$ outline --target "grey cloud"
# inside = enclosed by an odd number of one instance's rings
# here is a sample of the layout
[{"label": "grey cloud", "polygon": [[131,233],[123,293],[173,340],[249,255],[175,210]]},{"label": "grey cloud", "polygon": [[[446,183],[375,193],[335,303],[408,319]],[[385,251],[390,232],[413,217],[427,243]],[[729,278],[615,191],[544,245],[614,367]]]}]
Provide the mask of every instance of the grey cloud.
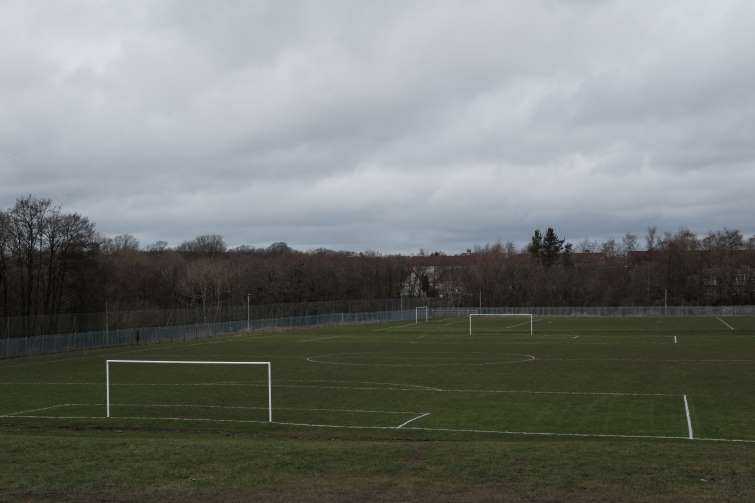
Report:
[{"label": "grey cloud", "polygon": [[753,233],[751,188],[755,180],[755,67],[750,60],[755,38],[755,7],[746,1],[596,1],[384,2],[373,4],[350,2],[89,2],[81,0],[43,4],[7,1],[0,9],[0,203],[8,207],[19,194],[31,192],[57,201],[92,218],[104,234],[130,232],[146,242],[162,239],[175,243],[205,232],[222,233],[231,244],[264,244],[281,239],[302,247],[322,246],[390,251],[444,248],[452,252],[495,239],[525,240],[533,228],[554,225],[575,239],[641,231],[650,224],[670,229],[685,225],[701,231],[725,225]]}]

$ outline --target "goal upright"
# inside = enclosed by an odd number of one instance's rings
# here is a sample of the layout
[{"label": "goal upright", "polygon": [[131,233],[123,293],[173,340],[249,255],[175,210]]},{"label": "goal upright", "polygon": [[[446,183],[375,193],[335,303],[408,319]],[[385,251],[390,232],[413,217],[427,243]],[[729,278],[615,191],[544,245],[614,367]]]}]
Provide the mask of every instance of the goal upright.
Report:
[{"label": "goal upright", "polygon": [[524,318],[529,318],[523,322],[524,323],[503,328],[511,328],[515,326],[527,324],[528,320],[529,330],[529,335],[534,336],[534,316],[530,313],[469,313],[469,336],[473,336],[473,319],[478,318],[482,319],[489,318],[517,318],[515,317]]}]

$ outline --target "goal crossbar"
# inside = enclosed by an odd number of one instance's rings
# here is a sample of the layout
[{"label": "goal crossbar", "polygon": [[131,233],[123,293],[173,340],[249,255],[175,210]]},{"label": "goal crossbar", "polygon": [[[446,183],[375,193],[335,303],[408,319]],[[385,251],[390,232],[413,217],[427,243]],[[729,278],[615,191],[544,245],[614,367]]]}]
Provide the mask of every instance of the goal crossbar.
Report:
[{"label": "goal crossbar", "polygon": [[189,361],[167,360],[134,360],[110,359],[106,361],[106,417],[111,418],[110,410],[111,406],[110,393],[110,366],[112,363],[125,364],[167,364],[190,365],[254,365],[267,367],[268,415],[268,422],[272,422],[272,392],[271,369],[271,362],[259,361]]},{"label": "goal crossbar", "polygon": [[533,320],[534,316],[529,313],[469,313],[469,336],[472,336],[472,323],[473,317],[529,317],[530,336],[534,336],[533,324]]}]

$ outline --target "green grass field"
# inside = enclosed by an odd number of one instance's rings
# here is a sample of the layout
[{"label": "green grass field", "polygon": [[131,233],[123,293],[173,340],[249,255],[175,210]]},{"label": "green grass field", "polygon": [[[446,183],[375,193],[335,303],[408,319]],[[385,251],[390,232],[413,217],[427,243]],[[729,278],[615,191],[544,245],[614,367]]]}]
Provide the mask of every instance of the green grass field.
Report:
[{"label": "green grass field", "polygon": [[[755,319],[742,317],[658,318],[545,318],[535,318],[531,337],[528,318],[475,318],[471,337],[467,318],[434,319],[425,323],[347,326],[224,337],[186,343],[114,348],[0,361],[0,500],[268,500],[351,501],[357,499],[399,500],[612,501],[755,501]],[[105,360],[270,361],[272,373],[272,424],[268,422],[266,366],[112,363],[110,368],[111,418],[105,418]]]}]

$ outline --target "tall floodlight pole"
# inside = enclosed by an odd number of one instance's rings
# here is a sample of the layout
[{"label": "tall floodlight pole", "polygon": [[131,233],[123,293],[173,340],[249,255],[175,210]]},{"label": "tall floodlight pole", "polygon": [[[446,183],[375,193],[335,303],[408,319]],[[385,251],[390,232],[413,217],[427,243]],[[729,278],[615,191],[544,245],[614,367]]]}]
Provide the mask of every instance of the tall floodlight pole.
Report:
[{"label": "tall floodlight pole", "polygon": [[251,319],[250,306],[250,302],[251,294],[247,292],[247,330],[250,331],[251,329]]}]

